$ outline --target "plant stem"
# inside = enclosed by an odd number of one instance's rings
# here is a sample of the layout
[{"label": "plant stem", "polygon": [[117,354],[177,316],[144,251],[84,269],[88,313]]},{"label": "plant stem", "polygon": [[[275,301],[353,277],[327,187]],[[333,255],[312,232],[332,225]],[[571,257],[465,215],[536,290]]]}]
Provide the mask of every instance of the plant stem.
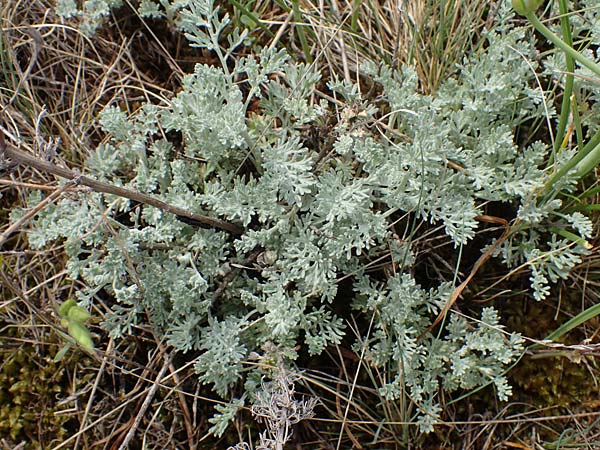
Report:
[{"label": "plant stem", "polygon": [[598,144],[590,151],[586,155],[576,166],[576,172],[579,179],[586,175],[594,169],[600,162],[600,144]]},{"label": "plant stem", "polygon": [[[575,66],[573,58],[568,54],[565,55],[566,71],[565,86],[564,88],[560,115],[555,144],[555,151],[559,151],[562,145],[569,117],[569,114],[571,106],[571,95],[573,88]],[[568,11],[566,3],[566,0],[559,0],[559,7],[561,15],[561,27],[564,40],[569,47],[572,47],[572,37],[570,24],[568,16]]]},{"label": "plant stem", "polygon": [[[553,175],[546,183],[544,187],[544,192],[548,192],[553,185],[566,175],[566,173],[579,164],[587,156],[592,153],[597,156],[598,150],[596,150],[600,145],[600,131],[598,131],[581,150]],[[586,174],[582,172],[582,168],[578,168],[578,175],[581,176]]]},{"label": "plant stem", "polygon": [[559,48],[564,51],[566,55],[571,57],[582,65],[593,71],[596,75],[600,76],[600,65],[585,57],[563,41],[542,23],[536,15],[532,12],[527,12],[525,16],[541,34]]}]

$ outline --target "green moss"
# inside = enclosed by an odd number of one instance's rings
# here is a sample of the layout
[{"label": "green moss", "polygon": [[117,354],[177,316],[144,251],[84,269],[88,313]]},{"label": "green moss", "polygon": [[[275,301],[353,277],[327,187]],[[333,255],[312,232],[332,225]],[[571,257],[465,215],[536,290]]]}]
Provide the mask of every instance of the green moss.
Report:
[{"label": "green moss", "polygon": [[584,404],[597,397],[600,391],[594,381],[594,377],[590,373],[589,366],[583,362],[572,361],[563,356],[554,356],[556,357],[530,358],[523,361],[515,370],[512,375],[513,383],[519,386],[518,393],[525,399],[540,407],[556,406],[567,407],[574,407]]},{"label": "green moss", "polygon": [[[69,435],[68,427],[69,415],[59,414],[63,409],[72,406],[67,404],[59,405],[60,400],[72,395],[72,384],[68,377],[77,361],[78,355],[58,363],[53,361],[58,346],[50,346],[25,344],[11,349],[4,348],[2,357],[3,362],[0,368],[0,436],[4,436],[15,444],[27,442],[25,449],[37,449],[55,445],[61,442]],[[78,377],[79,383],[88,383],[91,373]]]},{"label": "green moss", "polygon": [[[510,374],[516,396],[539,407],[557,406],[568,407],[576,407],[598,397],[600,390],[590,372],[593,361],[585,361],[586,356],[576,354],[572,351],[562,352],[538,353],[525,357]],[[509,322],[510,329],[516,329],[525,335],[538,339],[542,339],[553,331],[562,323],[568,319],[567,314],[561,314],[557,320],[555,316],[555,312],[544,303],[532,302],[527,305],[526,311],[512,312]],[[575,331],[564,336],[565,344],[578,344],[586,337]],[[563,308],[576,307],[578,300],[575,295],[572,299],[563,296]]]}]

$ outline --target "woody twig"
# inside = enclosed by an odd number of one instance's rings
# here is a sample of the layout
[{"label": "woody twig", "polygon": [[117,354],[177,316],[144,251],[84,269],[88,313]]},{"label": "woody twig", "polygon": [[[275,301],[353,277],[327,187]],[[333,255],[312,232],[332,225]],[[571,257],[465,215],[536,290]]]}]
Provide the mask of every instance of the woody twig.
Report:
[{"label": "woody twig", "polygon": [[35,157],[20,150],[10,143],[6,143],[4,136],[0,132],[0,158],[9,158],[14,162],[20,165],[33,167],[38,170],[71,180],[77,184],[86,186],[97,192],[101,192],[127,198],[134,201],[152,206],[167,212],[174,214],[185,222],[208,228],[215,228],[227,231],[237,236],[243,232],[243,228],[238,225],[203,215],[193,213],[185,209],[169,204],[154,197],[137,191],[116,186],[79,174],[74,171]]}]

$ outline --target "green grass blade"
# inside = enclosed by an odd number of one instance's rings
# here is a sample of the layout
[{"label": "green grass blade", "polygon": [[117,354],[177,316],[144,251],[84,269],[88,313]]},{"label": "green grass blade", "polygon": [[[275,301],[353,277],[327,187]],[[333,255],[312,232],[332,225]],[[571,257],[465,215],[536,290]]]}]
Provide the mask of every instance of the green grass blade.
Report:
[{"label": "green grass blade", "polygon": [[268,27],[263,24],[261,20],[243,5],[236,0],[229,0],[229,2],[237,8],[240,12],[240,13],[248,18],[259,27],[269,35],[273,39],[274,35]]},{"label": "green grass blade", "polygon": [[313,59],[310,50],[310,46],[308,42],[304,28],[303,19],[302,13],[300,9],[298,0],[293,0],[292,3],[293,16],[295,25],[304,55],[305,59],[309,64],[313,62]]},{"label": "green grass blade", "polygon": [[546,340],[550,340],[553,341],[561,337],[578,326],[592,319],[600,314],[600,304],[597,304],[587,309],[560,326],[554,331],[546,337]]}]

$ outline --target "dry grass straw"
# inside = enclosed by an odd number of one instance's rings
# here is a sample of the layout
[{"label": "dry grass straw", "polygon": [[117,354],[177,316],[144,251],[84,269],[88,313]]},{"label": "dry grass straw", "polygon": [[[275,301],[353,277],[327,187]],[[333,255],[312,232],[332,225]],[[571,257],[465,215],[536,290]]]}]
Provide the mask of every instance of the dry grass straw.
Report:
[{"label": "dry grass straw", "polygon": [[[360,77],[360,65],[368,59],[397,67],[406,64],[415,67],[419,75],[423,92],[432,93],[443,79],[455,70],[455,65],[462,62],[464,56],[478,47],[481,31],[492,22],[497,3],[478,0],[449,0],[441,2],[436,0],[317,0],[280,0],[276,2],[263,1],[249,2],[257,10],[267,10],[264,5],[268,3],[282,5],[284,9],[270,8],[280,13],[274,14],[263,23],[280,26],[277,37],[287,33],[286,43],[299,54],[305,53],[305,59],[316,60],[320,67],[326,66],[330,73],[341,75],[348,81],[357,81]],[[309,51],[300,44],[302,34],[309,37]]]}]

